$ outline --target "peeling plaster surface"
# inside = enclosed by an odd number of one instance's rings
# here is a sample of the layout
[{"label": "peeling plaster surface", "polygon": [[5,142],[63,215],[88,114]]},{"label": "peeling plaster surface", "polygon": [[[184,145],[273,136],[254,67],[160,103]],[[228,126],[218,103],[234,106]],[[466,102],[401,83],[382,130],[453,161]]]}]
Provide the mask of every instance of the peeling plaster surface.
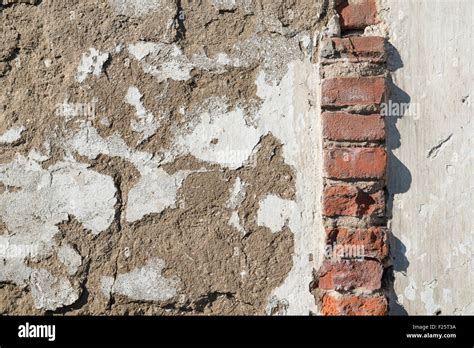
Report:
[{"label": "peeling plaster surface", "polygon": [[[111,178],[87,169],[87,165],[77,163],[73,161],[58,163],[46,170],[33,160],[18,156],[14,162],[0,166],[0,181],[9,186],[20,188],[20,191],[6,192],[0,195],[0,214],[11,236],[7,238],[10,244],[25,242],[38,245],[38,254],[45,252],[49,249],[52,238],[57,231],[56,224],[67,219],[69,214],[74,215],[88,229],[94,234],[98,234],[109,226],[113,219],[115,199],[115,188]],[[100,190],[101,196],[95,195]]]},{"label": "peeling plaster surface", "polygon": [[[319,164],[323,162],[320,157],[321,150],[318,138],[318,95],[312,95],[315,107],[310,106],[307,99],[308,91],[317,91],[319,78],[317,67],[311,63],[289,63],[288,72],[279,85],[268,85],[263,74],[259,75],[257,79],[257,94],[265,100],[259,113],[261,125],[264,132],[270,132],[284,143],[283,151],[285,159],[288,163],[296,168],[297,175],[296,184],[296,197],[295,202],[290,204],[286,213],[290,213],[289,218],[289,226],[294,234],[295,242],[295,249],[293,257],[293,267],[285,281],[281,286],[274,290],[269,300],[268,311],[271,312],[273,308],[272,303],[285,303],[286,310],[282,314],[307,314],[311,311],[316,312],[314,299],[307,291],[307,286],[312,280],[312,273],[313,267],[317,269],[322,257],[318,251],[322,249],[324,235],[321,221],[319,220],[320,208],[317,198],[321,191],[321,176]],[[305,147],[305,151],[298,150]],[[310,256],[314,256],[312,262]]]},{"label": "peeling plaster surface", "polygon": [[[26,127],[8,129],[0,138],[5,147],[0,166],[0,295],[10,295],[11,288],[20,287],[11,302],[2,304],[7,312],[18,313],[57,311],[85,314],[123,313],[222,314],[308,314],[318,312],[309,285],[320,263],[323,238],[319,197],[321,191],[319,121],[319,76],[317,62],[312,62],[313,38],[316,20],[324,3],[304,0],[306,5],[283,4],[275,7],[271,1],[261,7],[248,0],[215,1],[197,6],[191,2],[181,4],[187,10],[178,14],[177,2],[110,0],[97,8],[86,2],[78,4],[77,12],[64,3],[54,7],[55,16],[69,16],[68,20],[44,29],[47,40],[56,40],[57,32],[76,30],[65,46],[55,41],[62,53],[41,58],[41,72],[19,47],[18,63],[8,72],[7,83],[20,91],[13,96],[11,90],[1,95],[2,101],[13,97],[4,114]],[[31,94],[38,97],[39,86],[48,86],[41,98],[38,119],[30,118]],[[22,71],[38,73],[30,91],[21,88]],[[212,37],[202,38],[202,24],[205,19]],[[41,17],[43,6],[33,6],[33,18]],[[78,302],[84,288],[89,294],[86,303]],[[301,10],[309,21],[303,21],[294,13]],[[87,25],[85,29],[74,22],[79,18]],[[223,34],[227,33],[219,42],[212,39]],[[18,15],[14,6],[5,9]]]},{"label": "peeling plaster surface", "polygon": [[102,154],[122,158],[134,165],[141,175],[137,184],[131,188],[128,198],[126,214],[126,219],[131,222],[138,220],[149,213],[158,213],[167,207],[173,206],[175,202],[177,190],[188,173],[184,172],[179,172],[174,175],[167,174],[163,169],[159,167],[159,163],[151,154],[130,149],[117,134],[105,139],[98,134],[96,129],[85,123],[83,123],[79,132],[72,134],[68,141],[64,143],[66,150],[70,151],[75,150],[81,155],[93,159]]},{"label": "peeling plaster surface", "polygon": [[474,90],[472,51],[472,24],[474,20],[474,3],[470,1],[403,1],[387,0],[382,2],[393,46],[398,50],[401,60],[392,59],[396,89],[393,97],[403,102],[410,101],[410,107],[406,115],[395,122],[390,131],[389,146],[393,147],[393,154],[390,158],[389,191],[394,196],[393,207],[392,232],[396,239],[393,244],[395,279],[395,295],[403,308],[391,305],[392,314],[474,314],[472,290],[474,286],[474,223],[474,180],[473,143],[474,125],[472,120],[473,110],[467,98]]}]

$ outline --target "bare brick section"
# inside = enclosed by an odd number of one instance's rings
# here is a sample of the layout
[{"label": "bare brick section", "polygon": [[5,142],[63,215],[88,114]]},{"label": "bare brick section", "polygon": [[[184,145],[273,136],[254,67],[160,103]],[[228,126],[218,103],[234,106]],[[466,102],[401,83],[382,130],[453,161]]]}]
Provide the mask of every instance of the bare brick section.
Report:
[{"label": "bare brick section", "polygon": [[387,233],[386,228],[373,226],[366,229],[342,227],[334,227],[326,229],[327,235],[327,242],[331,244],[350,246],[359,246],[363,247],[364,254],[361,256],[366,257],[374,258],[380,261],[384,260],[388,255]]},{"label": "bare brick section", "polygon": [[333,262],[326,260],[320,270],[319,279],[319,289],[346,291],[357,289],[372,291],[380,289],[383,271],[383,267],[381,263],[373,260],[355,261],[349,261]]},{"label": "bare brick section", "polygon": [[326,112],[322,114],[323,126],[323,134],[326,139],[338,141],[381,141],[385,139],[385,123],[383,118],[379,114],[365,115],[357,115],[344,112]]},{"label": "bare brick section", "polygon": [[328,316],[342,315],[365,316],[377,316],[386,315],[388,310],[388,304],[386,298],[381,295],[366,296],[348,295],[340,295],[326,294],[323,298],[322,314]]},{"label": "bare brick section", "polygon": [[340,17],[340,25],[342,30],[348,30],[363,29],[368,26],[376,24],[379,22],[377,16],[377,6],[375,0],[345,0],[338,6],[337,11]]},{"label": "bare brick section", "polygon": [[388,234],[385,216],[385,193],[384,189],[387,164],[385,120],[380,114],[366,114],[371,110],[379,110],[386,97],[386,62],[385,39],[381,37],[357,36],[358,31],[377,22],[377,10],[375,0],[341,0],[337,9],[340,15],[341,28],[346,37],[331,37],[324,40],[320,49],[321,63],[323,67],[321,76],[326,76],[325,72],[330,70],[332,78],[323,79],[321,97],[324,164],[323,218],[326,228],[325,243],[325,260],[316,274],[313,282],[316,300],[320,301],[321,315],[386,315],[388,311],[388,299],[380,292],[385,263],[389,255]]},{"label": "bare brick section", "polygon": [[334,148],[325,150],[324,159],[324,166],[327,177],[339,179],[380,179],[384,177],[386,169],[387,159],[385,148],[369,148],[361,147],[359,148]]},{"label": "bare brick section", "polygon": [[366,105],[379,104],[384,100],[385,88],[385,77],[348,77],[344,78],[326,79],[322,84],[322,106],[343,106]]},{"label": "bare brick section", "polygon": [[338,59],[343,58],[352,62],[362,62],[364,61],[376,64],[380,64],[386,62],[385,41],[384,37],[366,37],[352,36],[354,37],[340,38],[328,38],[323,44],[324,50],[323,48],[322,55],[325,62],[329,62],[333,59]]},{"label": "bare brick section", "polygon": [[327,186],[324,191],[323,204],[323,214],[328,217],[345,216],[349,216],[360,217],[364,216],[379,217],[383,216],[385,208],[384,194],[383,191],[377,191],[373,193],[369,193],[358,187],[347,184],[340,184],[342,185]]}]

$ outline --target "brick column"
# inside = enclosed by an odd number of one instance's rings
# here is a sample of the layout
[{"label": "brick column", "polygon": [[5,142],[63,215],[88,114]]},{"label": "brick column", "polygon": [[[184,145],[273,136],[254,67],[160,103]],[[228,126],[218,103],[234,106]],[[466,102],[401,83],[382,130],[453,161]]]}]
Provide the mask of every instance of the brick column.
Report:
[{"label": "brick column", "polygon": [[384,272],[384,263],[388,256],[387,226],[385,214],[385,181],[387,162],[387,155],[385,147],[385,122],[380,113],[380,104],[384,102],[386,94],[385,41],[382,37],[363,36],[363,28],[378,22],[375,0],[350,0],[341,2],[337,9],[340,17],[341,36],[324,39],[321,48],[321,74],[323,79],[321,93],[324,164],[323,218],[326,231],[326,255],[322,266],[315,275],[314,288],[322,315],[386,315],[388,308],[387,300],[383,292],[382,280]]}]

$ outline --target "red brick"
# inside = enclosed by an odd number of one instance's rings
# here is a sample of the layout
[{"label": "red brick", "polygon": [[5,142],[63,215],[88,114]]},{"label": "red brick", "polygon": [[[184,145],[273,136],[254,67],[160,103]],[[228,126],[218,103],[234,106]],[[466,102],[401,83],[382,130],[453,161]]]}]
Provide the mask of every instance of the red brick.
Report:
[{"label": "red brick", "polygon": [[349,216],[360,217],[364,216],[377,217],[384,217],[385,205],[384,193],[382,190],[371,193],[353,185],[345,184],[340,185],[333,185],[325,187],[323,198],[323,214],[328,217],[345,216]]},{"label": "red brick", "polygon": [[323,315],[330,316],[344,315],[353,316],[383,316],[388,314],[388,303],[386,297],[382,295],[365,296],[349,295],[337,295],[327,294],[323,296],[321,314]]},{"label": "red brick", "polygon": [[365,147],[357,147],[353,148],[334,148],[324,150],[324,166],[327,177],[338,179],[380,179],[384,177],[387,163],[387,156],[384,148],[377,147],[373,148]]},{"label": "red brick", "polygon": [[367,229],[353,229],[345,227],[332,227],[326,229],[327,237],[327,243],[331,245],[348,246],[359,246],[363,247],[363,257],[369,257],[374,258],[380,261],[384,260],[388,255],[388,251],[387,232],[385,228],[373,226]]},{"label": "red brick", "polygon": [[342,30],[348,30],[363,29],[368,26],[376,24],[379,22],[377,16],[377,8],[375,0],[348,0],[344,1],[337,7],[337,11],[340,17],[340,24]]},{"label": "red brick", "polygon": [[383,267],[381,263],[373,260],[355,261],[349,261],[333,262],[325,260],[319,272],[319,279],[318,286],[320,289],[327,290],[348,291],[356,289],[362,289],[372,291],[380,289],[383,271]]},{"label": "red brick", "polygon": [[365,115],[358,115],[341,112],[326,112],[322,114],[323,124],[323,134],[326,139],[338,141],[380,141],[385,139],[385,123],[383,118],[379,114]]},{"label": "red brick", "polygon": [[385,39],[382,37],[355,36],[344,38],[329,38],[325,45],[329,45],[328,49],[322,51],[323,57],[329,60],[343,58],[348,60],[351,62],[370,62],[376,64],[384,63],[386,60],[385,43]]},{"label": "red brick", "polygon": [[385,91],[385,77],[351,77],[327,79],[322,82],[322,106],[342,106],[365,105],[379,104],[383,102]]}]

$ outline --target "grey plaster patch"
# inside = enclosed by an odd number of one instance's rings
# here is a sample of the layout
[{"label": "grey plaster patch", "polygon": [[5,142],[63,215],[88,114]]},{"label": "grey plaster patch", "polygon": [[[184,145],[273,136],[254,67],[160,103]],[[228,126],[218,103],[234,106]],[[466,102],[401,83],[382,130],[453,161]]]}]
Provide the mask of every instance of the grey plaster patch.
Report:
[{"label": "grey plaster patch", "polygon": [[21,126],[17,126],[9,129],[7,131],[0,135],[0,144],[11,144],[21,139],[22,134],[26,129],[25,127]]},{"label": "grey plaster patch", "polygon": [[60,278],[53,276],[48,270],[40,269],[32,272],[30,281],[31,287],[31,292],[35,305],[36,309],[55,310],[61,307],[70,305],[77,301],[80,295],[78,290],[74,289],[67,278]]},{"label": "grey plaster patch", "polygon": [[157,131],[159,124],[155,119],[153,113],[147,111],[142,102],[143,94],[141,94],[137,87],[131,86],[128,90],[125,99],[126,102],[135,108],[136,112],[136,118],[131,120],[131,128],[134,132],[141,133],[141,141],[139,141],[139,144],[147,139]]},{"label": "grey plaster patch", "polygon": [[82,55],[81,58],[80,63],[77,69],[76,80],[80,83],[84,82],[87,78],[89,74],[91,74],[97,77],[102,73],[102,67],[107,61],[110,57],[110,53],[101,53],[94,48],[89,48],[89,50]]},{"label": "grey plaster patch", "polygon": [[69,275],[74,275],[82,264],[82,257],[74,248],[69,245],[65,244],[60,247],[58,251],[58,258],[66,267],[68,271]]},{"label": "grey plaster patch", "polygon": [[[165,265],[164,261],[158,258],[147,261],[143,267],[132,270],[130,273],[118,274],[109,292],[126,296],[133,300],[156,301],[161,301],[168,300],[176,296],[179,282],[179,279],[175,277],[165,278],[161,273]],[[103,278],[103,284],[105,291],[110,283],[110,278]]]}]

